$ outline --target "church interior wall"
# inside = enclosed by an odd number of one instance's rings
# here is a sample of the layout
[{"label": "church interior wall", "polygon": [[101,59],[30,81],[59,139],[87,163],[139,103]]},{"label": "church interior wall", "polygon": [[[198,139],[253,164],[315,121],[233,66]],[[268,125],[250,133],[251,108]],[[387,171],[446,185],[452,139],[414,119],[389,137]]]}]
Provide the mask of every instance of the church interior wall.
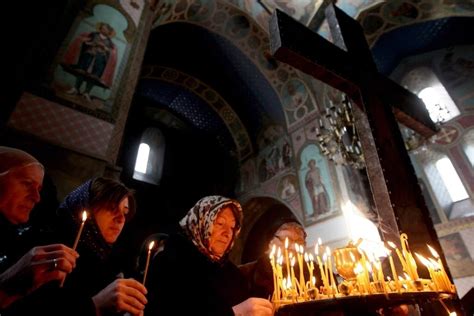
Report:
[{"label": "church interior wall", "polygon": [[[404,59],[392,74],[392,78],[397,81],[401,81],[405,78],[404,83],[409,87],[423,87],[426,74],[419,70],[425,67],[432,70],[444,86],[460,111],[460,115],[440,125],[441,132],[426,142],[418,144],[411,151],[412,158],[418,166],[418,176],[424,179],[424,185],[429,187],[429,196],[425,196],[425,200],[433,200],[431,213],[437,212],[436,216],[440,219],[435,226],[449,266],[461,298],[472,286],[474,271],[474,246],[472,242],[474,231],[472,216],[474,209],[473,202],[474,198],[473,189],[474,171],[464,148],[464,144],[472,140],[467,140],[468,136],[474,125],[474,117],[471,113],[474,105],[474,97],[471,92],[474,87],[473,67],[474,61],[473,46],[463,46],[451,47]],[[466,200],[453,203],[447,193],[442,181],[430,181],[430,173],[436,173],[432,167],[440,155],[445,155],[451,160],[469,196]]]},{"label": "church interior wall", "polygon": [[[326,184],[334,187],[334,199],[339,205],[331,210],[330,215],[317,218],[309,213],[305,207],[306,192],[303,176],[308,168],[302,165],[302,153],[305,148],[317,148],[316,122],[331,97],[327,87],[318,81],[310,79],[289,66],[276,63],[268,54],[268,37],[266,27],[269,15],[258,1],[230,1],[230,6],[223,5],[224,1],[202,1],[205,5],[195,12],[186,7],[179,10],[174,5],[175,1],[161,1],[158,9],[161,14],[155,22],[155,26],[184,20],[207,28],[228,38],[247,55],[266,78],[280,99],[285,119],[284,125],[279,122],[270,122],[261,127],[258,138],[247,141],[254,144],[254,152],[240,162],[240,176],[236,191],[238,198],[245,203],[257,198],[269,198],[284,206],[300,221],[305,225],[308,233],[308,250],[315,245],[319,236],[323,239],[323,244],[335,248],[345,245],[352,236],[340,202],[354,197],[351,187],[355,185],[344,174],[343,167],[332,163],[325,156],[315,153],[327,166]],[[59,200],[90,176],[112,172],[116,175],[121,172],[120,165],[130,160],[119,158],[118,166],[114,166],[114,160],[119,150],[125,123],[116,124],[113,107],[125,105],[111,102],[105,107],[87,104],[82,98],[77,106],[66,102],[66,106],[56,103],[58,98],[49,99],[31,95],[39,89],[35,88],[23,95],[8,122],[6,132],[2,130],[2,143],[23,148],[39,158],[44,163],[49,174],[58,189],[57,196]],[[462,112],[461,116],[443,126],[455,132],[455,138],[433,139],[433,147],[452,153],[453,164],[460,167],[460,174],[472,199],[474,195],[474,173],[462,147],[464,137],[474,126],[474,117],[471,113],[474,105],[473,84],[473,46],[451,48],[455,58],[447,63],[442,63],[448,53],[448,49],[443,50],[402,62],[394,74],[394,78],[414,65],[427,64],[435,69]],[[458,4],[452,5],[444,4],[438,8],[428,7],[428,1],[406,1],[412,6],[403,11],[401,7],[391,7],[393,11],[379,1],[364,1],[346,0],[337,3],[352,16],[357,16],[372,32],[368,38],[374,42],[385,31],[395,26],[389,23],[390,18],[400,25],[446,15],[471,15],[474,8]],[[448,260],[459,260],[471,264],[474,253],[473,243],[474,223],[471,218],[459,218],[436,226],[439,234],[452,249],[451,253],[446,249]],[[461,294],[474,283],[474,268],[467,264],[468,271],[457,275],[455,282]],[[309,23],[316,1],[308,0],[303,8],[294,8],[300,18]],[[140,19],[130,7],[121,9],[127,23],[136,24]],[[179,162],[186,166],[179,174],[180,179],[186,178],[186,171],[196,168],[184,158]],[[77,120],[76,137],[62,131],[68,129],[73,117]],[[45,119],[34,119],[26,113],[34,106],[39,107],[33,116],[46,115]],[[264,208],[249,218],[252,226],[268,208]],[[123,58],[132,58],[134,50],[130,47],[122,49]],[[243,242],[236,244],[235,258],[236,262],[244,248]],[[123,35],[122,44],[127,45],[139,45],[132,40]],[[129,68],[122,64],[121,75],[126,78]],[[126,81],[114,90],[118,97]],[[49,133],[41,123],[55,127]],[[370,207],[369,197],[362,196],[362,200]],[[88,141],[84,141],[86,134],[93,130],[98,134],[88,135]],[[131,87],[125,97],[131,99],[133,92]],[[391,12],[400,10],[400,14],[395,19]],[[127,116],[128,108],[122,108],[122,115]],[[249,13],[245,16],[235,5]],[[110,155],[110,147],[114,147],[115,154]],[[58,120],[52,123],[45,120],[54,118]],[[261,1],[271,5],[277,1]],[[323,24],[321,33],[328,33]],[[185,150],[176,153],[186,156]],[[136,69],[141,63],[135,59]],[[173,188],[181,189],[178,182]],[[410,18],[416,10],[416,18]],[[287,10],[292,9],[290,0]],[[26,108],[21,105],[28,101]],[[369,7],[369,11],[360,11]],[[38,93],[46,97],[51,95]],[[358,180],[358,185],[364,181]]]}]

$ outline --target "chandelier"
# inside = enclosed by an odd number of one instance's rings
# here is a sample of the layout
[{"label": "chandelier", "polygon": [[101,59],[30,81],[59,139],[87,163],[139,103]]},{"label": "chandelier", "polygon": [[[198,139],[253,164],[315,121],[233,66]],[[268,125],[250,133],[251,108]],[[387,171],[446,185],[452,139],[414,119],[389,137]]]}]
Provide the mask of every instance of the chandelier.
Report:
[{"label": "chandelier", "polygon": [[329,99],[330,106],[325,108],[325,113],[322,114],[318,122],[319,128],[316,129],[316,134],[321,152],[330,160],[337,164],[348,165],[360,169],[365,168],[365,163],[360,141],[355,125],[352,109],[352,104],[348,97],[344,94],[341,102],[335,103]]}]

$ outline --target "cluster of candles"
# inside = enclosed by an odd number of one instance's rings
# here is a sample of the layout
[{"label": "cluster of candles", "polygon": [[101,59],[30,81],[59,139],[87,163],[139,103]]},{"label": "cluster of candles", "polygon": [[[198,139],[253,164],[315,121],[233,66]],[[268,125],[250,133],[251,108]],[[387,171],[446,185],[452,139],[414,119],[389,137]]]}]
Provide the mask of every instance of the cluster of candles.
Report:
[{"label": "cluster of candles", "polygon": [[[400,238],[402,249],[398,249],[394,243],[387,241],[388,247],[382,246],[390,264],[391,276],[385,276],[380,259],[375,255],[375,249],[372,251],[351,243],[345,248],[336,249],[332,254],[329,246],[321,253],[321,238],[314,248],[314,254],[305,252],[303,246],[298,244],[290,245],[286,238],[284,250],[273,245],[269,257],[273,272],[274,291],[272,300],[277,307],[283,305],[313,300],[342,297],[349,295],[362,295],[433,291],[455,293],[455,288],[448,276],[437,252],[428,244],[428,248],[434,257],[424,257],[409,250],[407,234],[402,234]],[[430,279],[422,279],[418,276],[417,265],[414,255],[429,271]],[[317,289],[314,272],[316,260],[321,277],[321,286]],[[397,271],[392,254],[392,249],[396,253],[404,271]],[[333,272],[333,258],[338,273],[345,281],[338,283]],[[305,264],[310,275],[307,281],[308,273],[304,274],[304,266]],[[293,246],[296,251],[289,251]],[[298,269],[294,268],[298,264]]]},{"label": "cluster of candles", "polygon": [[[80,240],[81,235],[86,221],[88,218],[88,214],[86,210],[83,210],[82,215],[82,219],[81,224],[77,233],[72,249],[76,250],[77,247]],[[142,284],[145,285],[147,277],[147,274],[150,262],[151,255],[153,247],[154,247],[155,241],[150,241],[148,245],[148,250],[145,268],[143,277]],[[65,280],[66,279],[63,279],[60,286],[63,287]]]}]

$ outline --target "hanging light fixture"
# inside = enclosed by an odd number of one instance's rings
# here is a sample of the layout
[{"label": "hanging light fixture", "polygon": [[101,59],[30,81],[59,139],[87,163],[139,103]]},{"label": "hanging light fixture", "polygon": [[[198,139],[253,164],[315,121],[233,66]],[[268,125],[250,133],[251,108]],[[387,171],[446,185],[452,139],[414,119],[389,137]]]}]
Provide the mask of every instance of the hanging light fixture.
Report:
[{"label": "hanging light fixture", "polygon": [[329,160],[333,161],[337,164],[350,165],[358,169],[365,169],[365,163],[358,134],[355,127],[351,101],[346,95],[343,95],[342,101],[336,104],[329,99],[330,106],[325,108],[325,112],[321,116],[318,123],[319,128],[315,129],[321,151]]}]

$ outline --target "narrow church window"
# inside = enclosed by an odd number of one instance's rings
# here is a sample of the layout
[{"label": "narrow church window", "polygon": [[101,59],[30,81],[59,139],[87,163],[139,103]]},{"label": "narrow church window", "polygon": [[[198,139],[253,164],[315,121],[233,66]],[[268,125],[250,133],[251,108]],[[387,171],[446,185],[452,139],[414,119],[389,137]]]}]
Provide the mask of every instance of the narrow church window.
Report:
[{"label": "narrow church window", "polygon": [[147,172],[147,168],[150,150],[150,146],[149,145],[145,143],[141,143],[138,152],[135,167],[135,171],[138,172],[145,173]]},{"label": "narrow church window", "polygon": [[412,69],[405,73],[400,82],[405,88],[418,95],[419,98],[422,99],[429,114],[434,123],[439,124],[447,122],[460,114],[460,111],[444,86],[437,76],[430,67],[424,66],[420,66]]},{"label": "narrow church window", "polygon": [[463,142],[463,149],[465,154],[467,158],[470,163],[471,168],[474,168],[474,129],[469,131],[465,134],[465,136]]},{"label": "narrow church window", "polygon": [[158,185],[161,179],[163,167],[165,148],[165,140],[161,131],[157,128],[147,128],[143,133],[140,140],[140,145],[138,149],[136,161],[133,176],[134,179],[152,184]]},{"label": "narrow church window", "polygon": [[448,121],[461,113],[459,111],[445,89],[441,84],[436,86],[432,86],[425,88],[418,93],[418,95],[423,101],[429,113],[431,119],[436,123],[443,123]]},{"label": "narrow church window", "polygon": [[435,165],[442,179],[451,199],[453,203],[459,201],[466,199],[469,197],[461,180],[452,163],[449,158],[443,157],[436,162]]}]

